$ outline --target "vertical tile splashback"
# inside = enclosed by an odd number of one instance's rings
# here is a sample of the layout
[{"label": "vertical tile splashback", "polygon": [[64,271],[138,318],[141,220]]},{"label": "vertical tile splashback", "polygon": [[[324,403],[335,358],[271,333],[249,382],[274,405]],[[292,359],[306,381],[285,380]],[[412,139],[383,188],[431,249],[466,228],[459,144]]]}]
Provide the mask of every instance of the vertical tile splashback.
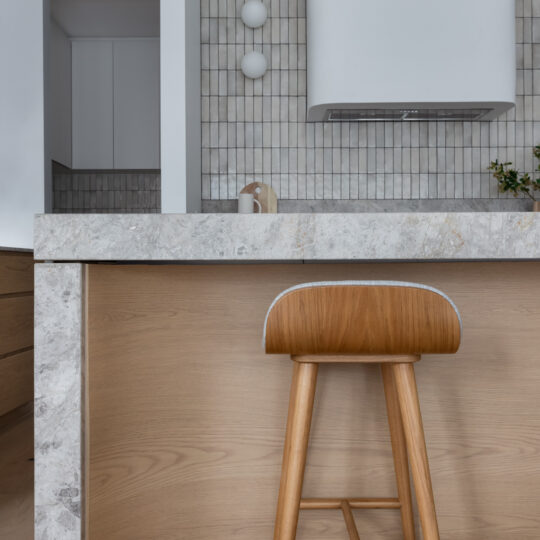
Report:
[{"label": "vertical tile splashback", "polygon": [[[264,0],[270,16],[263,28],[253,30],[246,27],[238,15],[245,0],[201,0],[201,71],[203,200],[235,199],[243,186],[255,180],[261,180],[272,185],[281,199],[298,200],[315,200],[502,199],[486,167],[495,158],[512,161],[523,171],[533,172],[536,166],[531,151],[535,143],[540,143],[540,0],[516,0],[517,106],[493,122],[345,123],[306,123],[306,0]],[[243,55],[252,50],[261,51],[267,57],[269,68],[264,78],[253,81],[245,78],[238,68]]]},{"label": "vertical tile splashback", "polygon": [[53,175],[53,213],[159,213],[161,208],[161,177],[159,171],[72,171],[67,169],[60,171],[56,171]]}]

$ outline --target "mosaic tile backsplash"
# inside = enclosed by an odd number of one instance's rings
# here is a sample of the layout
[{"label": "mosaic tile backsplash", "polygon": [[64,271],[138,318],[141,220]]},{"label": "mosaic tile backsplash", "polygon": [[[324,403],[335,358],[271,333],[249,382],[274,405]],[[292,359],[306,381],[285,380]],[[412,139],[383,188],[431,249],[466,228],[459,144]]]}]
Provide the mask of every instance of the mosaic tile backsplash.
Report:
[{"label": "mosaic tile backsplash", "polygon": [[[209,201],[236,199],[243,186],[256,180],[272,184],[280,199],[295,201],[306,200],[366,200],[495,199],[508,197],[498,193],[496,183],[486,169],[492,159],[513,161],[523,172],[533,172],[537,165],[531,151],[535,143],[540,143],[540,0],[516,0],[517,107],[492,122],[346,123],[306,123],[306,0],[264,0],[270,15],[264,27],[253,30],[245,26],[238,15],[245,0],[201,0],[202,164],[202,199]],[[264,78],[255,81],[246,79],[239,68],[243,55],[252,50],[261,51],[267,57],[269,68]]]}]

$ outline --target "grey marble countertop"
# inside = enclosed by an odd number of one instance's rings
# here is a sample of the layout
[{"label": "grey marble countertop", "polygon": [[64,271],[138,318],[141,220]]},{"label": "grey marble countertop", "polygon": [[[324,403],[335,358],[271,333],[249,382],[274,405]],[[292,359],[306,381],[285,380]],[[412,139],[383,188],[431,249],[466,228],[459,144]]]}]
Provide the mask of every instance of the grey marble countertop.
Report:
[{"label": "grey marble countertop", "polygon": [[226,262],[381,261],[456,261],[479,260],[540,260],[540,213],[524,212],[502,213],[397,213],[248,215],[226,214],[159,215],[153,214],[123,215],[38,215],[35,219],[34,251],[36,260],[62,261],[199,262],[203,263]]}]

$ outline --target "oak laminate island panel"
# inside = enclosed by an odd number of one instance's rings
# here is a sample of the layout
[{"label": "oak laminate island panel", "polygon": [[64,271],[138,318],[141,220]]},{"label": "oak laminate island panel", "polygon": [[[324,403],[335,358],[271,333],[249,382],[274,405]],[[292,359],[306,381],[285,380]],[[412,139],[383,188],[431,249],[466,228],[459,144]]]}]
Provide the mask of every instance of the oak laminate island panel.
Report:
[{"label": "oak laminate island panel", "polygon": [[0,416],[4,415],[17,408],[30,402],[33,397],[33,377],[32,373],[33,357],[33,260],[32,253],[19,250],[0,249]]},{"label": "oak laminate island panel", "polygon": [[[456,356],[427,357],[416,366],[442,538],[449,539],[531,540],[539,537],[540,466],[539,329],[540,268],[539,219],[524,213],[493,217],[480,216],[478,230],[494,230],[504,220],[506,235],[497,234],[501,247],[482,246],[483,256],[473,257],[479,238],[458,228],[462,245],[452,244],[459,216],[427,215],[383,220],[378,229],[373,216],[335,216],[333,258],[317,264],[320,246],[311,244],[316,235],[306,225],[306,215],[283,223],[279,217],[263,226],[253,218],[251,230],[236,244],[232,232],[227,243],[200,236],[227,225],[228,216],[197,216],[161,216],[169,225],[165,234],[156,220],[133,237],[134,218],[116,216],[109,222],[72,221],[74,245],[71,257],[67,244],[38,248],[37,253],[56,262],[38,265],[36,290],[36,538],[96,539],[187,539],[194,540],[271,538],[280,471],[291,365],[287,357],[263,355],[261,344],[264,315],[273,298],[283,289],[305,281],[347,279],[380,279],[416,281],[442,289],[455,301],[464,319],[464,343]],[[305,487],[306,496],[394,497],[395,493],[391,451],[379,370],[373,366],[322,367],[316,406]],[[377,540],[401,538],[399,511],[354,510],[361,536]],[[348,537],[340,513],[312,511],[301,513],[299,540]],[[347,254],[348,246],[363,242],[355,233],[355,220],[370,220],[382,247],[365,260]],[[439,246],[430,241],[422,260],[417,235],[430,219],[439,226]],[[65,221],[43,216],[48,234],[65,237]],[[312,216],[313,227],[326,227],[327,242],[331,242],[331,216]],[[92,247],[98,231],[105,235],[105,224],[111,226],[108,247]],[[383,238],[397,235],[404,239],[396,253]],[[136,255],[130,259],[127,251],[130,235]],[[471,262],[456,262],[456,248]],[[206,241],[206,264],[197,264]],[[415,238],[408,257],[405,249],[408,237]],[[111,259],[117,247],[123,256]],[[174,233],[185,242],[173,243]]]},{"label": "oak laminate island panel", "polygon": [[7,538],[16,540],[32,538],[33,494],[33,438],[32,434],[33,390],[33,315],[34,263],[32,253],[27,250],[21,249],[0,247],[0,538]]}]

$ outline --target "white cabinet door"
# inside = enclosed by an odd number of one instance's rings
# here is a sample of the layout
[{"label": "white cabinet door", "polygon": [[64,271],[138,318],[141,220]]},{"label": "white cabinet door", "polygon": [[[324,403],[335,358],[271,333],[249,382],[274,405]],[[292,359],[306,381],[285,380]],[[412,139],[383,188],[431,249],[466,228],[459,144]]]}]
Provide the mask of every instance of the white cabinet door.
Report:
[{"label": "white cabinet door", "polygon": [[160,52],[158,39],[114,40],[114,167],[118,169],[158,169],[160,165]]},{"label": "white cabinet door", "polygon": [[112,41],[90,40],[86,41],[82,40],[72,42],[72,115],[73,169],[110,169],[114,168],[113,85],[113,45]]}]

